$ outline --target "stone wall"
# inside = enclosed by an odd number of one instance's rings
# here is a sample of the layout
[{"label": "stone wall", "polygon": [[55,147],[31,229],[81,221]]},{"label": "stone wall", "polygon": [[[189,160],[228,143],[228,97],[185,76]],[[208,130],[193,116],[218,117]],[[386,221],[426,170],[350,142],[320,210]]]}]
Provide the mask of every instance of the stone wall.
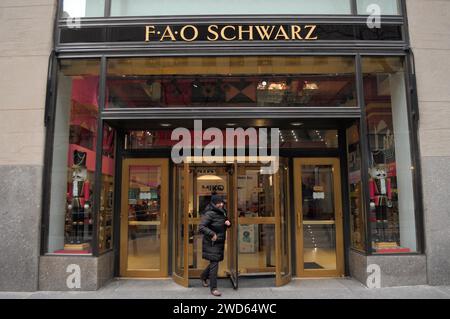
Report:
[{"label": "stone wall", "polygon": [[450,284],[450,205],[449,201],[450,189],[450,30],[450,0],[406,0],[410,35],[415,60],[420,116],[420,127],[419,132],[422,167],[425,230],[428,282],[433,285],[439,285]]},{"label": "stone wall", "polygon": [[44,125],[44,117],[47,75],[49,57],[52,47],[54,17],[56,10],[56,0],[1,0],[0,6],[0,149],[0,227],[0,290],[11,291],[35,291],[38,287],[38,272],[40,235],[42,176],[45,132]]}]

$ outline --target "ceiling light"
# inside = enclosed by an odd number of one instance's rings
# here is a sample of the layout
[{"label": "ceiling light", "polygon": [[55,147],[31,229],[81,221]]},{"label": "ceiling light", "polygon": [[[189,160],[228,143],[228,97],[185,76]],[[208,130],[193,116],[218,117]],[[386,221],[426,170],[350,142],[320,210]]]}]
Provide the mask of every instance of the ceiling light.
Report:
[{"label": "ceiling light", "polygon": [[304,124],[300,122],[291,122],[293,123],[289,123],[293,126],[298,126],[296,127],[301,126]]},{"label": "ceiling light", "polygon": [[168,123],[161,123],[160,125],[163,127],[169,127],[173,125],[169,123]]},{"label": "ceiling light", "polygon": [[317,83],[313,82],[309,82],[305,81],[303,88],[303,90],[318,90],[319,88]]}]

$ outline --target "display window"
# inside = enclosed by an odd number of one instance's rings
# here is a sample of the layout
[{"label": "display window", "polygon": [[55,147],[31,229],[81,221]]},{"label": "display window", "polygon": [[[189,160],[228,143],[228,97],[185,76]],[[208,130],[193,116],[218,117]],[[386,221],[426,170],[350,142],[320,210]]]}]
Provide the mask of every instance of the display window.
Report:
[{"label": "display window", "polygon": [[363,57],[362,64],[364,81],[365,113],[368,134],[366,138],[369,146],[369,198],[370,202],[369,225],[372,241],[372,252],[377,254],[392,253],[409,253],[417,251],[417,247],[413,182],[413,176],[415,168],[412,164],[409,124],[403,59],[399,57]]},{"label": "display window", "polygon": [[91,254],[94,218],[93,206],[96,162],[96,150],[98,131],[98,120],[99,112],[98,95],[100,60],[94,59],[79,59],[75,60],[59,60],[58,87],[54,133],[51,184],[48,249],[47,253],[54,254]]}]

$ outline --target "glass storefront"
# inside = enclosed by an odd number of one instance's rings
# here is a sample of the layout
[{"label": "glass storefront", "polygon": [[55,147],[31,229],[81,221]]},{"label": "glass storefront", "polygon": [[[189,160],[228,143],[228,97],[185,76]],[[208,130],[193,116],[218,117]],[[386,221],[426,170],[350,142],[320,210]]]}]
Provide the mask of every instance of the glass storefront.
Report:
[{"label": "glass storefront", "polygon": [[[357,101],[354,58],[350,57],[265,57],[158,58],[108,58],[105,100],[106,108],[113,109],[209,106],[254,107],[265,105],[298,107],[303,106],[356,107]],[[352,124],[346,129],[349,194],[349,206],[351,246],[356,250],[377,253],[417,252],[413,183],[413,170],[409,132],[403,59],[399,57],[362,57],[362,67],[366,124],[368,132],[367,141],[370,148],[370,158],[363,159],[361,149],[360,124]],[[112,248],[114,187],[116,159],[115,154],[116,129],[107,124],[103,124],[101,157],[97,157],[99,85],[100,61],[95,59],[69,59],[60,61],[53,159],[52,189],[51,198],[58,198],[51,205],[48,253],[92,254],[93,220],[98,213],[98,250],[102,252]],[[291,128],[282,128],[279,135],[280,149],[290,151],[305,149],[330,150],[339,149],[338,130],[305,128],[303,122],[287,123]],[[124,136],[124,149],[129,151],[166,150],[173,146],[170,129],[152,129],[149,125],[148,129],[127,131]],[[269,234],[275,225],[243,224],[255,233],[261,250],[256,250],[266,262],[266,269],[270,269],[272,250],[268,245]],[[96,182],[94,173],[97,158],[102,158],[99,203],[98,208],[93,205],[94,186]],[[361,184],[362,160],[368,160],[370,169],[368,173],[369,185]],[[249,200],[238,204],[244,215],[253,209]],[[364,212],[364,187],[368,187],[370,211]],[[268,206],[269,201],[265,201],[264,217],[273,217]],[[306,225],[304,236],[318,226]],[[371,247],[366,247],[365,237],[371,235]],[[243,266],[249,253],[240,253]],[[254,269],[251,261],[241,271]],[[331,249],[335,243],[329,240],[325,245]],[[325,204],[320,204],[321,211],[327,211]],[[365,233],[367,220],[370,234]],[[309,208],[304,207],[304,213],[308,216]],[[246,179],[251,171],[242,173]],[[311,241],[311,249],[317,248]],[[330,235],[336,231],[330,228]],[[309,185],[305,176],[304,184]],[[305,175],[309,168],[304,167]]]},{"label": "glass storefront", "polygon": [[[231,278],[234,286],[238,287],[238,277],[264,275],[273,277],[277,285],[286,284],[292,276],[309,277],[338,277],[349,273],[349,252],[365,256],[422,254],[418,168],[409,86],[409,58],[405,51],[404,2],[395,0],[281,1],[276,3],[267,1],[214,1],[195,1],[63,0],[60,4],[54,85],[57,94],[50,108],[49,137],[47,141],[48,192],[45,196],[43,255],[98,256],[114,254],[117,276],[142,278],[172,277],[176,283],[187,286],[190,278],[197,278],[207,262],[202,258],[202,236],[198,230],[202,214],[213,193],[223,195],[234,227],[230,228],[219,275]],[[191,140],[186,142],[189,150],[210,150],[210,157],[224,150],[228,129],[242,129],[232,137],[245,143],[231,151],[246,160],[219,163],[200,158],[194,151],[180,163],[171,158],[172,147],[180,142],[171,133],[182,127]],[[251,26],[245,32],[275,24],[279,30],[316,30],[321,37],[305,41],[284,36],[241,39],[229,39],[223,29],[243,32],[242,26]],[[265,158],[277,158],[278,171],[264,175],[263,165],[251,161],[264,138],[259,129],[278,129],[268,140]],[[368,29],[365,16],[378,9],[388,17],[380,29]],[[182,41],[174,35],[184,28],[199,33],[198,41]],[[204,34],[210,25],[222,28],[225,36],[212,41]],[[210,139],[202,140],[209,129],[217,133],[215,142],[224,142],[221,148],[208,149]],[[213,20],[222,15],[247,15],[251,11],[253,15],[240,21]],[[294,19],[306,16],[311,21],[321,16],[316,25],[292,25]],[[79,29],[63,24],[73,17],[84,18]],[[149,21],[154,32],[152,41],[144,40]],[[185,18],[190,15],[203,15],[197,24]],[[202,136],[201,146],[192,148],[197,134]],[[166,30],[175,36],[158,38]],[[202,128],[196,127],[195,120],[203,120]]]}]

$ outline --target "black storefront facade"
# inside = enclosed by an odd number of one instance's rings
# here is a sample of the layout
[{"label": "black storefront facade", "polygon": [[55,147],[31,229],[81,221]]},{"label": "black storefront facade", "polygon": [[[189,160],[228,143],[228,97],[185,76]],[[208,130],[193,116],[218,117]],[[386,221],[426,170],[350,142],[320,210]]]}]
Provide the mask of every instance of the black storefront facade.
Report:
[{"label": "black storefront facade", "polygon": [[[307,14],[292,13],[244,15],[236,9],[237,14],[119,16],[112,1],[105,1],[103,16],[72,18],[61,3],[55,27],[55,48],[50,60],[46,112],[46,141],[44,186],[39,285],[40,290],[73,290],[68,276],[80,273],[81,284],[74,289],[96,290],[113,277],[138,278],[171,278],[180,285],[188,286],[204,265],[201,256],[201,239],[197,230],[202,209],[213,191],[225,196],[234,227],[229,234],[225,259],[219,272],[222,277],[230,277],[236,288],[244,278],[273,278],[273,286],[285,285],[294,278],[350,276],[368,285],[380,282],[382,286],[426,284],[426,259],[424,251],[419,153],[417,138],[418,115],[413,59],[409,46],[406,10],[403,1],[399,1],[396,14],[382,15],[380,28],[373,28],[359,1],[349,1],[349,13],[324,12]],[[216,133],[234,129],[238,138],[255,131],[256,140],[249,139],[244,150],[235,149],[235,158],[229,162],[209,163],[194,152],[182,163],[173,163],[171,153],[176,141],[171,140],[172,131],[182,127],[193,136],[200,131],[204,150],[210,139],[204,137],[209,129],[216,128]],[[252,160],[251,147],[261,139],[261,129],[279,129],[279,157],[270,148],[264,159],[277,159],[279,170],[272,174],[261,174],[262,164]]]}]

